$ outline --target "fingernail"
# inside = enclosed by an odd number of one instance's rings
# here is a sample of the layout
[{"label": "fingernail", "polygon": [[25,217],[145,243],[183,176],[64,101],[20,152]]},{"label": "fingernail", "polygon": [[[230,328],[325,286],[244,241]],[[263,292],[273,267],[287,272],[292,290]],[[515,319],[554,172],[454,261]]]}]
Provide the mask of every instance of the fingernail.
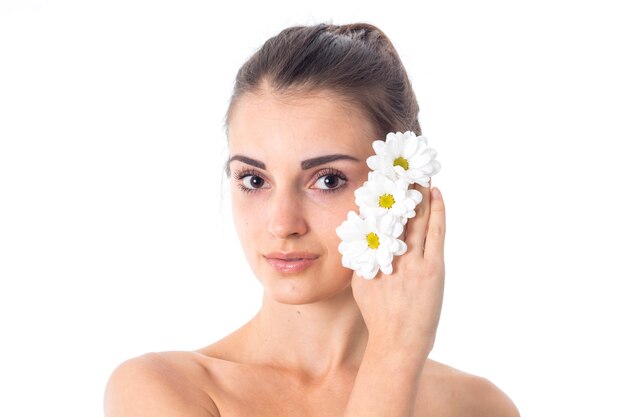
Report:
[{"label": "fingernail", "polygon": [[441,193],[438,188],[436,188],[436,187],[432,189],[432,195],[433,199],[442,199],[442,197]]}]

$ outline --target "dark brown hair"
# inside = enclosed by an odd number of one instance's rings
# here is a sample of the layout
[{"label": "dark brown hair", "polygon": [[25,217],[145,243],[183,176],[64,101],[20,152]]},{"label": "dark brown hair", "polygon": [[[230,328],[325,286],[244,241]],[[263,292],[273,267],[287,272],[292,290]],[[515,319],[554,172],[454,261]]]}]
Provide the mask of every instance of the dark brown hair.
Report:
[{"label": "dark brown hair", "polygon": [[233,109],[244,94],[259,92],[264,82],[275,91],[289,96],[324,90],[331,90],[348,103],[357,106],[369,119],[376,130],[377,137],[371,139],[385,139],[385,133],[410,130],[420,135],[421,131],[417,116],[419,108],[409,78],[395,48],[385,34],[379,28],[367,23],[357,23],[342,25],[323,23],[311,26],[295,26],[284,29],[277,35],[267,40],[242,66],[237,73],[233,92],[225,119],[225,130],[228,137],[228,126]]}]

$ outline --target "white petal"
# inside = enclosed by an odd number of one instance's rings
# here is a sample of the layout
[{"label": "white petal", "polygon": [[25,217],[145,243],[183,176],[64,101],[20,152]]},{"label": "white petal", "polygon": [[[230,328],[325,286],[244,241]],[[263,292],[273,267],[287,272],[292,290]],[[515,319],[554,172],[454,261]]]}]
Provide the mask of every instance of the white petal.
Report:
[{"label": "white petal", "polygon": [[338,248],[339,252],[343,255],[344,254],[348,251],[348,242],[342,240],[338,246]]},{"label": "white petal", "polygon": [[371,185],[370,192],[376,196],[380,196],[380,195],[384,194],[384,183],[379,177],[371,182]]},{"label": "white petal", "polygon": [[411,198],[415,203],[415,205],[419,204],[422,200],[423,197],[420,191],[413,189],[407,191],[407,197]]},{"label": "white petal", "polygon": [[380,266],[380,270],[385,274],[387,275],[391,275],[393,271],[392,265],[390,262],[389,264]]},{"label": "white petal", "polygon": [[353,261],[350,257],[346,256],[343,256],[342,259],[342,266],[346,267],[347,268],[354,269],[353,262]]},{"label": "white petal", "polygon": [[389,249],[391,253],[394,253],[399,250],[401,246],[400,246],[399,242],[401,241],[398,239],[393,239],[389,244]]},{"label": "white petal", "polygon": [[379,233],[378,227],[377,220],[375,216],[369,216],[365,218],[367,234],[371,232],[373,232],[377,234]]},{"label": "white petal", "polygon": [[363,198],[366,194],[367,196],[368,191],[366,187],[368,187],[365,185],[358,188],[354,191],[355,198]]},{"label": "white petal", "polygon": [[401,148],[397,137],[395,135],[390,138],[387,139],[387,155],[388,155],[394,159],[400,156],[401,150]]},{"label": "white petal", "polygon": [[402,134],[405,139],[407,139],[411,137],[415,137],[415,133],[412,131],[408,130],[404,132]]},{"label": "white petal", "polygon": [[418,184],[426,188],[429,188],[430,184],[429,183],[429,177],[418,177],[414,179],[413,182]]},{"label": "white petal", "polygon": [[441,168],[441,167],[440,163],[436,160],[431,161],[432,169],[430,173],[428,174],[431,176],[435,175],[440,172]]},{"label": "white petal", "polygon": [[401,223],[396,222],[393,226],[393,231],[392,236],[395,238],[399,237],[402,233],[403,231],[403,227]]},{"label": "white petal", "polygon": [[345,243],[344,250],[345,248],[345,253],[349,256],[356,258],[360,256],[368,249],[368,245],[365,239],[349,242],[341,242]]},{"label": "white petal", "polygon": [[363,216],[368,218],[377,216],[378,214],[378,207],[374,207],[370,205],[365,205],[360,207],[360,211]]},{"label": "white petal", "polygon": [[372,144],[372,146],[374,150],[377,155],[384,155],[386,151],[386,145],[385,141],[379,140],[375,140]]},{"label": "white petal", "polygon": [[381,169],[383,161],[384,161],[381,157],[377,155],[374,155],[369,157],[365,160],[368,166],[371,170],[377,170]]},{"label": "white petal", "polygon": [[393,255],[398,256],[405,254],[407,250],[407,246],[405,242],[401,240],[398,240],[400,247],[397,251],[394,251]]},{"label": "white petal", "polygon": [[403,167],[397,165],[392,167],[393,170],[397,176],[398,179],[401,179],[406,176],[405,175],[406,171]]},{"label": "white petal", "polygon": [[357,225],[348,221],[344,221],[336,230],[338,236],[344,241],[352,241],[360,239],[364,233],[360,228],[356,227]]},{"label": "white petal", "polygon": [[370,265],[368,252],[372,251],[372,250],[368,248],[369,249],[360,256],[358,258],[354,258],[353,264],[355,268],[361,268],[365,265],[366,266]]},{"label": "white petal", "polygon": [[[370,262],[366,262],[359,264],[355,270],[359,276],[365,277],[369,277],[368,280],[374,277],[378,271],[379,267],[374,258],[372,258]],[[374,251],[370,251],[374,256]]]},{"label": "white petal", "polygon": [[349,221],[357,221],[357,223],[360,219],[360,218],[357,213],[352,210],[351,210],[347,213],[347,217]]},{"label": "white petal", "polygon": [[405,211],[404,206],[400,203],[395,203],[388,211],[389,215],[391,215],[396,218],[402,217]]},{"label": "white petal", "polygon": [[348,221],[344,221],[341,225],[336,228],[336,232],[339,237],[343,240],[349,240],[349,236],[353,229],[352,225]]},{"label": "white petal", "polygon": [[395,221],[393,216],[383,216],[380,220],[379,229],[378,227],[379,230],[382,234],[391,235],[393,230],[393,226]]},{"label": "white petal", "polygon": [[381,265],[384,265],[389,263],[392,261],[393,257],[387,245],[383,246],[381,244],[376,252],[376,258],[377,262]]},{"label": "white petal", "polygon": [[405,212],[407,212],[413,210],[416,206],[416,202],[413,200],[409,198],[406,199],[401,202]]},{"label": "white petal", "polygon": [[364,190],[355,197],[355,201],[358,206],[362,208],[365,206],[373,206],[378,207],[378,197],[369,190]]},{"label": "white petal", "polygon": [[394,185],[394,189],[392,194],[395,201],[398,202],[403,200],[406,199],[406,194],[408,190],[398,187],[397,181]]},{"label": "white petal", "polygon": [[419,168],[429,163],[436,158],[437,153],[434,149],[430,148],[426,148],[423,152],[411,158],[409,162],[409,166],[413,168]]},{"label": "white petal", "polygon": [[418,149],[419,144],[417,139],[415,138],[409,138],[406,142],[403,150],[402,151],[402,157],[408,159],[414,156]]},{"label": "white petal", "polygon": [[363,270],[366,274],[372,278],[374,278],[378,272],[379,266],[377,263],[373,263],[372,265],[367,268],[363,268]]},{"label": "white petal", "polygon": [[361,276],[362,278],[370,280],[374,278],[376,275],[378,271],[377,269],[371,270],[366,270],[360,269],[362,270],[357,271],[357,275]]},{"label": "white petal", "polygon": [[387,177],[385,177],[381,179],[381,183],[384,193],[390,194],[394,194],[397,188],[397,182]]},{"label": "white petal", "polygon": [[367,264],[371,266],[372,268],[376,267],[377,263],[376,256],[377,252],[376,250],[372,250],[370,249],[367,253]]}]

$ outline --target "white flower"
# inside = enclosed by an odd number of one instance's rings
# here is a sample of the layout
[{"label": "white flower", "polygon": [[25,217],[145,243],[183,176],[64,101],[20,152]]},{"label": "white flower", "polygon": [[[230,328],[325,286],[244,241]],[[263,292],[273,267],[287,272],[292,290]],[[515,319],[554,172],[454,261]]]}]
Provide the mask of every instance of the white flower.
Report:
[{"label": "white flower", "polygon": [[433,149],[428,147],[427,138],[423,136],[417,136],[411,131],[391,133],[386,134],[386,141],[375,140],[372,145],[377,155],[370,156],[366,161],[368,166],[373,170],[378,171],[392,179],[398,179],[410,183],[417,183],[425,187],[429,187],[429,178],[439,172],[441,166],[435,159],[438,153]]},{"label": "white flower", "polygon": [[368,174],[368,180],[355,191],[356,203],[359,207],[359,214],[353,211],[349,212],[347,218],[335,231],[342,240],[339,246],[339,251],[342,255],[342,266],[355,270],[357,275],[367,279],[373,279],[379,270],[388,275],[393,272],[392,263],[393,257],[406,253],[407,245],[398,238],[402,233],[408,220],[416,215],[415,208],[422,200],[422,194],[417,190],[409,189],[410,184],[417,183],[424,187],[430,187],[429,178],[439,172],[441,166],[435,159],[437,152],[427,146],[427,139],[410,131],[387,134],[386,141],[377,140],[372,143],[376,154],[367,159],[367,164],[373,171]]},{"label": "white flower", "polygon": [[342,240],[339,246],[339,251],[342,255],[342,265],[356,271],[357,275],[367,279],[373,279],[379,270],[388,275],[393,272],[392,265],[393,256],[403,255],[407,250],[407,245],[401,240],[397,239],[403,231],[403,225],[390,216],[385,216],[380,219],[373,217],[363,218],[353,211],[349,211],[346,219],[335,231]]},{"label": "white flower", "polygon": [[377,171],[371,171],[368,175],[368,179],[363,186],[355,190],[356,203],[360,208],[360,212],[362,216],[367,217],[372,216],[381,217],[386,215],[391,216],[400,221],[402,225],[405,225],[408,219],[416,215],[414,208],[422,201],[422,195],[418,190],[408,189],[408,185],[402,181],[394,181]]}]

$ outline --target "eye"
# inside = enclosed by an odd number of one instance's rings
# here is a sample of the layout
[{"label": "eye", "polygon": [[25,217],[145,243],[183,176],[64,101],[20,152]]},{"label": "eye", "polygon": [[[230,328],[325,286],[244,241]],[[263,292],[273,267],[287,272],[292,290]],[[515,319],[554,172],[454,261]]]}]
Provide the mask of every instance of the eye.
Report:
[{"label": "eye", "polygon": [[338,171],[332,170],[325,170],[318,173],[318,178],[315,183],[315,186],[323,191],[332,191],[341,188],[346,182],[345,176]]},{"label": "eye", "polygon": [[249,174],[242,177],[242,182],[244,187],[248,189],[255,189],[268,188],[263,186],[267,185],[265,184],[265,180],[259,176],[257,175]]},{"label": "eye", "polygon": [[236,171],[234,177],[238,181],[237,185],[242,191],[247,192],[255,191],[259,189],[265,188],[269,188],[269,186],[259,172],[253,169],[248,169],[240,171]]}]

